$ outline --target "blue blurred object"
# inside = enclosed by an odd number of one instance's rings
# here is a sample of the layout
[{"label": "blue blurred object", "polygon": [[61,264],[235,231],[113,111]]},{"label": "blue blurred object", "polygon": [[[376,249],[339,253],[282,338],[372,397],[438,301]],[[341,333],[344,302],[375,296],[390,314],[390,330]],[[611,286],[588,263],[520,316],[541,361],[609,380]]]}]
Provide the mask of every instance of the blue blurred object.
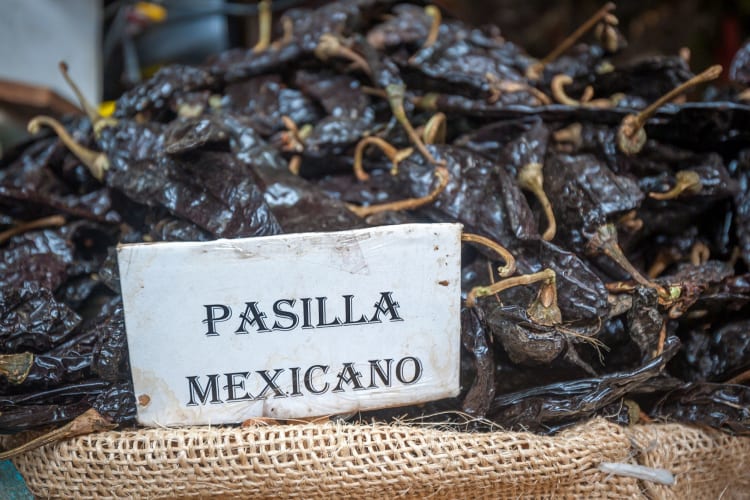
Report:
[{"label": "blue blurred object", "polygon": [[0,500],[34,500],[34,497],[28,489],[23,478],[10,460],[0,461]]}]

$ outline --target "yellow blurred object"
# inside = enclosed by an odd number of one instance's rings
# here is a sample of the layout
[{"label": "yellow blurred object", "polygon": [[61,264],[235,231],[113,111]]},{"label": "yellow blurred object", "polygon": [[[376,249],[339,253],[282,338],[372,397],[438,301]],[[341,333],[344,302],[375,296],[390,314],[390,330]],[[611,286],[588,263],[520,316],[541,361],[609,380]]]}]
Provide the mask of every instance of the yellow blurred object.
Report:
[{"label": "yellow blurred object", "polygon": [[105,101],[100,104],[98,109],[99,113],[102,117],[108,117],[112,116],[116,108],[116,101]]},{"label": "yellow blurred object", "polygon": [[137,13],[155,23],[162,23],[167,17],[167,10],[163,6],[150,2],[137,2],[134,8]]}]

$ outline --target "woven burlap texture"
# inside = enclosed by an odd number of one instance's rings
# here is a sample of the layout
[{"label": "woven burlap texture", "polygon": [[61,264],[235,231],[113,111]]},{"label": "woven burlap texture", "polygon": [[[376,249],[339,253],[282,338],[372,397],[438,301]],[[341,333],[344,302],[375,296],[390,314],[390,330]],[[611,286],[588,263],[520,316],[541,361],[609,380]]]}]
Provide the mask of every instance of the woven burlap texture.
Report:
[{"label": "woven burlap texture", "polygon": [[[744,466],[750,453],[750,438],[736,438],[677,425],[656,425],[625,428],[597,419],[550,437],[520,432],[472,433],[404,425],[356,425],[340,423],[211,428],[151,429],[100,433],[75,438],[26,453],[13,461],[32,491],[40,497],[99,498],[114,497],[147,498],[207,497],[244,498],[432,497],[437,498],[616,497],[691,498],[730,498],[748,492],[748,478]],[[657,487],[635,479],[601,473],[597,468],[602,461],[639,463],[667,468],[676,472],[677,482],[674,487]]]}]

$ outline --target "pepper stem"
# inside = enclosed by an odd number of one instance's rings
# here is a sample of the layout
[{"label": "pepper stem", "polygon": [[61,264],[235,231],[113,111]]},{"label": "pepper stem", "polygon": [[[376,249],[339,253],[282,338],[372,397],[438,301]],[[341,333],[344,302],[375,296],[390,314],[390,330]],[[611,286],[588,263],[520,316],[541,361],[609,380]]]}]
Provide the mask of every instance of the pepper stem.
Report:
[{"label": "pepper stem", "polygon": [[526,74],[527,78],[538,81],[545,66],[556,59],[576,43],[576,41],[595,26],[599,21],[617,7],[614,3],[610,2],[601,7],[597,12],[566,38],[554,49],[542,59],[528,68]]},{"label": "pepper stem", "polygon": [[616,263],[624,270],[631,275],[636,282],[644,286],[655,289],[661,297],[668,297],[669,295],[661,286],[645,278],[630,262],[625,256],[618,242],[616,227],[612,224],[606,224],[599,227],[596,232],[590,239],[588,243],[588,247],[589,251],[602,253],[611,259]]},{"label": "pepper stem", "polygon": [[527,315],[537,323],[546,326],[560,325],[562,322],[562,315],[557,302],[556,276],[553,271],[552,279],[544,282],[540,288],[537,296],[527,309]]},{"label": "pepper stem", "polygon": [[372,78],[372,71],[366,60],[359,54],[350,48],[341,43],[338,37],[330,33],[324,33],[320,38],[317,46],[314,51],[315,56],[323,61],[327,61],[330,57],[338,57],[350,60],[356,68],[360,69]]},{"label": "pepper stem", "polygon": [[77,97],[80,105],[91,122],[95,133],[98,136],[102,129],[108,126],[113,126],[117,124],[117,122],[114,118],[101,116],[98,111],[85,97],[77,85],[69,75],[69,69],[67,64],[62,60],[59,64],[59,68],[65,81]]},{"label": "pepper stem", "polygon": [[447,129],[446,125],[447,119],[445,113],[439,112],[432,116],[424,126],[422,133],[422,136],[425,144],[442,144],[446,142]]},{"label": "pepper stem", "polygon": [[14,385],[19,385],[25,381],[32,367],[35,358],[34,354],[27,352],[21,353],[0,355],[0,375],[5,376],[10,383]]},{"label": "pepper stem", "polygon": [[539,163],[530,163],[523,166],[519,172],[517,178],[519,184],[522,188],[532,192],[538,199],[542,207],[548,222],[547,228],[542,235],[542,239],[546,241],[550,241],[554,239],[556,232],[556,221],[552,206],[543,188],[543,166]]},{"label": "pepper stem", "polygon": [[674,187],[666,192],[661,193],[655,192],[650,192],[649,197],[658,200],[669,200],[679,197],[682,193],[697,194],[702,190],[702,182],[699,175],[695,172],[690,170],[683,170],[677,172],[675,176],[676,180],[676,183]]},{"label": "pepper stem", "polygon": [[461,240],[465,242],[480,244],[494,251],[505,261],[505,265],[497,269],[499,276],[503,278],[510,276],[515,273],[516,267],[516,262],[514,256],[504,247],[498,243],[488,238],[472,233],[462,233]]},{"label": "pepper stem", "polygon": [[92,123],[95,123],[102,118],[94,106],[86,99],[78,86],[72,79],[69,74],[69,68],[66,62],[60,60],[59,64],[59,68],[65,81],[77,97],[80,105]]},{"label": "pepper stem", "polygon": [[0,246],[14,236],[31,230],[48,227],[58,227],[64,225],[66,221],[64,216],[60,215],[53,215],[30,221],[20,223],[4,231],[0,232]]},{"label": "pepper stem", "polygon": [[301,155],[293,155],[290,160],[288,164],[288,168],[289,172],[296,176],[298,176],[300,172],[301,168],[302,159]]},{"label": "pepper stem", "polygon": [[691,264],[695,266],[699,266],[705,264],[710,258],[711,251],[709,247],[705,243],[701,241],[697,241],[692,247],[690,253],[690,260]]},{"label": "pepper stem", "polygon": [[268,49],[271,41],[272,13],[270,0],[260,0],[258,3],[258,41],[252,50],[256,53],[262,52]]},{"label": "pepper stem", "polygon": [[0,461],[10,459],[27,452],[48,444],[51,444],[62,440],[85,434],[113,429],[117,425],[112,423],[100,414],[95,409],[91,408],[64,426],[31,440],[24,444],[13,449],[0,453]]},{"label": "pepper stem", "polygon": [[375,136],[370,136],[360,140],[355,149],[353,168],[354,174],[359,181],[367,181],[370,177],[368,173],[364,171],[363,162],[363,157],[365,149],[371,145],[377,146],[392,163],[391,173],[395,175],[398,170],[398,164],[413,152],[413,148],[408,148],[399,150],[383,139]]},{"label": "pepper stem", "polygon": [[440,9],[434,5],[429,5],[424,8],[425,13],[432,18],[431,26],[426,39],[422,46],[423,49],[431,47],[436,42],[439,35],[439,31],[442,20],[442,15]]},{"label": "pepper stem", "polygon": [[660,107],[672,100],[679,95],[700,84],[711,81],[719,77],[722,71],[722,65],[714,65],[668,92],[646,108],[637,114],[631,114],[626,116],[623,120],[618,131],[617,138],[618,146],[622,152],[629,155],[638,153],[642,149],[646,139],[646,135],[643,129],[646,122],[656,111]]},{"label": "pepper stem", "polygon": [[603,98],[593,99],[594,91],[592,86],[586,86],[579,101],[567,95],[564,88],[567,85],[573,82],[573,78],[565,74],[559,74],[552,78],[551,87],[551,91],[554,98],[559,103],[570,106],[580,106],[594,108],[611,108],[614,104],[614,98]]},{"label": "pepper stem", "polygon": [[428,204],[434,202],[437,198],[445,189],[451,176],[445,167],[437,166],[434,172],[439,182],[437,187],[426,196],[418,198],[413,198],[375,205],[365,206],[359,206],[347,204],[348,208],[357,215],[361,217],[366,217],[370,215],[387,211],[395,211],[415,209]]},{"label": "pepper stem", "polygon": [[493,295],[510,288],[518,286],[532,284],[541,281],[551,281],[556,279],[555,272],[551,269],[546,269],[536,273],[506,278],[489,286],[478,286],[473,288],[467,296],[466,301],[467,307],[475,307],[477,298]]},{"label": "pepper stem", "polygon": [[397,121],[402,125],[410,139],[420,153],[432,164],[439,164],[433,155],[428,151],[419,135],[411,124],[406,114],[404,106],[405,88],[402,84],[390,84],[385,89],[387,94],[389,103],[393,114]]},{"label": "pepper stem", "polygon": [[53,129],[59,138],[72,153],[88,168],[91,173],[97,180],[102,181],[104,176],[104,172],[109,168],[109,161],[107,157],[104,153],[93,151],[75,142],[64,127],[56,120],[48,116],[37,116],[30,121],[27,127],[28,131],[32,134],[38,133],[42,125],[48,126]]}]

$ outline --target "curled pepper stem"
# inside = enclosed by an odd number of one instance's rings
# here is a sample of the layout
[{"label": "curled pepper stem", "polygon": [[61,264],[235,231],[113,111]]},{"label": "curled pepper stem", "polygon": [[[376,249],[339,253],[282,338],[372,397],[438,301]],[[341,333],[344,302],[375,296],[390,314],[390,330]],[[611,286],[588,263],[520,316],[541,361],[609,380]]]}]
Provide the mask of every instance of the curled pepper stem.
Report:
[{"label": "curled pepper stem", "polygon": [[365,149],[371,145],[378,147],[392,163],[391,173],[396,175],[399,163],[413,152],[413,148],[408,148],[399,150],[383,139],[375,136],[370,136],[359,141],[355,149],[353,168],[354,174],[359,181],[367,181],[370,177],[368,173],[364,171],[363,162],[363,157]]},{"label": "curled pepper stem", "polygon": [[45,445],[54,443],[59,441],[77,436],[101,431],[114,429],[117,425],[112,423],[93,408],[91,408],[64,426],[29,441],[20,446],[2,453],[0,453],[0,460],[7,460]]},{"label": "curled pepper stem", "polygon": [[49,227],[58,227],[64,225],[66,221],[65,217],[61,215],[53,215],[30,221],[20,223],[10,228],[0,232],[0,246],[14,236],[31,230]]},{"label": "curled pepper stem", "polygon": [[488,82],[490,94],[487,101],[491,104],[497,102],[504,93],[512,93],[524,91],[527,92],[537,99],[541,105],[547,105],[552,103],[549,97],[540,90],[523,82],[519,82],[501,79],[492,73],[485,73],[485,78]]},{"label": "curled pepper stem", "polygon": [[442,144],[446,142],[447,129],[446,125],[447,119],[445,114],[441,112],[438,112],[431,117],[425,125],[422,134],[423,139],[425,144]]},{"label": "curled pepper stem", "polygon": [[12,385],[19,385],[25,381],[32,367],[35,358],[34,354],[27,352],[21,353],[0,355],[0,374],[5,376]]},{"label": "curled pepper stem", "polygon": [[590,30],[603,18],[616,8],[615,3],[609,2],[602,7],[592,16],[567,37],[554,49],[542,59],[538,62],[530,66],[527,70],[527,77],[532,80],[539,79],[545,66],[556,59],[562,54],[575,44],[577,40]]},{"label": "curled pepper stem", "polygon": [[53,129],[59,138],[72,153],[88,168],[91,173],[97,180],[103,181],[104,173],[110,166],[107,156],[103,153],[91,150],[75,142],[64,127],[56,120],[48,116],[38,116],[30,120],[27,129],[32,134],[37,134],[42,126],[47,126]]},{"label": "curled pepper stem", "polygon": [[258,2],[258,41],[252,50],[256,53],[262,52],[268,49],[271,41],[272,13],[270,0],[262,0]]},{"label": "curled pepper stem", "polygon": [[522,188],[532,192],[539,201],[547,219],[548,225],[541,237],[546,241],[550,241],[554,239],[556,232],[556,221],[552,206],[543,188],[543,166],[539,163],[530,163],[523,166],[520,170],[517,177],[519,184]]},{"label": "curled pepper stem", "polygon": [[107,118],[101,116],[98,111],[85,97],[78,86],[69,75],[69,69],[67,64],[62,60],[59,64],[59,68],[64,79],[76,96],[80,105],[90,120],[94,129],[95,134],[98,136],[103,127],[109,126],[113,126],[117,124],[117,120],[108,116]]},{"label": "curled pepper stem", "polygon": [[434,157],[427,149],[419,135],[411,124],[406,114],[404,106],[405,90],[405,86],[398,84],[390,84],[385,88],[392,113],[396,119],[402,126],[412,142],[420,153],[431,163],[435,165],[438,163]]},{"label": "curled pepper stem", "polygon": [[661,297],[668,297],[669,295],[667,291],[659,285],[645,278],[630,262],[625,256],[618,242],[616,227],[612,224],[606,224],[599,227],[596,232],[590,239],[588,245],[590,251],[600,252],[610,258],[629,274],[638,283],[644,286],[655,289]]},{"label": "curled pepper stem", "polygon": [[473,288],[467,296],[466,301],[467,307],[475,307],[477,298],[494,295],[502,291],[513,287],[531,284],[541,281],[551,281],[556,279],[555,272],[551,269],[546,269],[536,273],[506,278],[495,283],[489,286],[478,286]]},{"label": "curled pepper stem", "polygon": [[674,187],[666,192],[661,193],[657,192],[650,192],[649,197],[658,200],[670,200],[679,197],[682,193],[697,194],[702,190],[702,182],[699,175],[695,172],[690,170],[683,170],[677,172],[675,176],[676,180],[676,183]]},{"label": "curled pepper stem", "polygon": [[569,75],[563,74],[559,74],[552,78],[551,89],[553,97],[559,103],[570,106],[579,106],[599,108],[608,108],[613,106],[613,100],[603,98],[597,99],[593,99],[594,90],[591,86],[587,86],[584,90],[580,100],[577,100],[567,95],[564,87],[572,83],[573,79]]},{"label": "curled pepper stem", "polygon": [[626,154],[637,154],[644,146],[646,139],[646,135],[643,128],[647,120],[662,106],[672,100],[679,95],[700,84],[711,81],[719,77],[722,71],[722,65],[714,65],[668,92],[646,108],[637,114],[630,114],[623,118],[617,136],[618,145],[621,151]]},{"label": "curled pepper stem", "polygon": [[372,71],[366,60],[359,54],[350,48],[345,46],[336,36],[330,33],[324,33],[320,38],[314,52],[316,56],[323,61],[327,61],[330,57],[338,57],[350,60],[356,68],[360,69],[372,78]]},{"label": "curled pepper stem", "polygon": [[439,182],[436,188],[426,196],[418,198],[413,198],[375,205],[365,206],[358,206],[347,203],[347,208],[360,217],[365,217],[386,211],[395,211],[415,209],[434,202],[437,198],[445,189],[451,176],[445,167],[439,166],[435,168],[434,174],[438,178]]},{"label": "curled pepper stem", "polygon": [[504,260],[505,265],[497,269],[498,273],[501,278],[505,278],[515,273],[516,267],[516,262],[514,256],[504,247],[498,243],[488,238],[472,233],[462,233],[461,238],[462,241],[482,245],[496,252]]}]

